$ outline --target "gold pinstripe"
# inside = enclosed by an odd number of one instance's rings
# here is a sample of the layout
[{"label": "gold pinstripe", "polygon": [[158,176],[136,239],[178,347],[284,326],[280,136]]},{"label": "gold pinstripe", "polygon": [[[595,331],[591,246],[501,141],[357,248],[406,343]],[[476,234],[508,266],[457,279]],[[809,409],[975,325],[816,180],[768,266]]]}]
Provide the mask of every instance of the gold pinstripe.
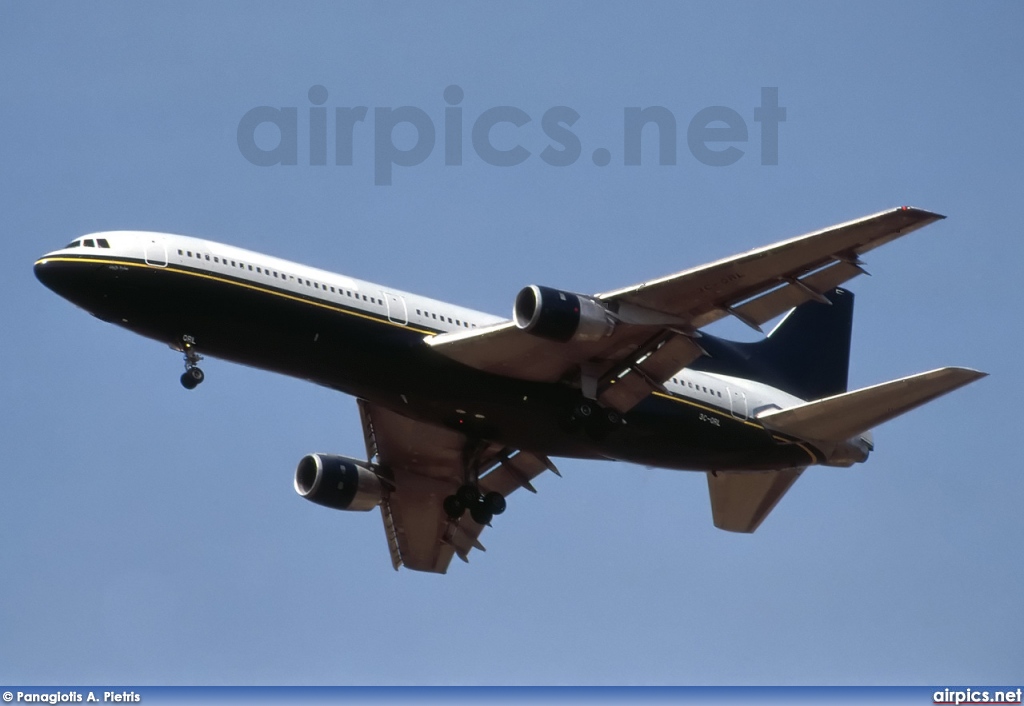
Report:
[{"label": "gold pinstripe", "polygon": [[253,284],[206,273],[184,269],[170,265],[163,267],[151,266],[128,260],[72,257],[49,257],[37,260],[36,265],[57,262],[111,264],[159,271],[172,272],[237,286],[330,310],[404,329],[412,330],[427,335],[436,335],[437,332],[406,324],[397,323],[380,317],[314,300]]},{"label": "gold pinstripe", "polygon": [[[722,414],[724,410],[705,405],[680,396],[676,396],[664,393],[655,390],[652,394],[666,399],[685,404],[717,414]],[[734,417],[730,414],[729,418],[733,421],[758,429],[763,429],[763,426],[752,422]]]},{"label": "gold pinstripe", "polygon": [[[654,391],[652,394],[659,397],[717,414],[723,416],[723,410],[705,405],[680,396],[676,396],[658,391]],[[819,462],[817,455],[803,442],[795,439],[789,439],[772,433],[772,438],[780,442],[788,444],[795,444],[801,448],[810,458],[813,465]],[[760,430],[764,430],[764,426],[745,420],[736,418],[730,414],[727,418],[731,420]]]}]

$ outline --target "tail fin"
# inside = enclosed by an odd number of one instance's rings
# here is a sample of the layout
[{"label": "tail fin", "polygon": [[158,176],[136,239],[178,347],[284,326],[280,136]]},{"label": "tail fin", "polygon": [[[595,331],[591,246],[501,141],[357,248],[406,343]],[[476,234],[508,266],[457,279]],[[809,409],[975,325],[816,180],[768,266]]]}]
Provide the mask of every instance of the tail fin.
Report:
[{"label": "tail fin", "polygon": [[825,294],[830,304],[809,301],[793,309],[764,340],[751,343],[732,342],[706,334],[699,342],[709,355],[696,361],[690,367],[705,371],[759,380],[806,400],[814,400],[842,393],[847,390],[854,296],[849,290],[837,288]]}]

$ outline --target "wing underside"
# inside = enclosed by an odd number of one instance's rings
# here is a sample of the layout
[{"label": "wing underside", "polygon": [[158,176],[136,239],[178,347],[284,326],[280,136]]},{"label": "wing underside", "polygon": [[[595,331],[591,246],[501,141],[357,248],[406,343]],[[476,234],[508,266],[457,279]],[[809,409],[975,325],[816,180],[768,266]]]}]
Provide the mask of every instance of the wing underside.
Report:
[{"label": "wing underside", "polygon": [[465,435],[450,429],[413,420],[382,406],[358,400],[369,461],[377,463],[391,487],[380,507],[393,566],[435,573],[445,573],[454,555],[467,562],[471,549],[485,550],[478,539],[484,528],[466,513],[458,520],[451,520],[443,510],[443,498],[454,493],[465,481],[467,463],[476,469],[481,493],[497,492],[506,497],[521,487],[536,493],[531,481],[546,470],[557,471],[547,458],[494,444],[482,443],[471,444]]}]

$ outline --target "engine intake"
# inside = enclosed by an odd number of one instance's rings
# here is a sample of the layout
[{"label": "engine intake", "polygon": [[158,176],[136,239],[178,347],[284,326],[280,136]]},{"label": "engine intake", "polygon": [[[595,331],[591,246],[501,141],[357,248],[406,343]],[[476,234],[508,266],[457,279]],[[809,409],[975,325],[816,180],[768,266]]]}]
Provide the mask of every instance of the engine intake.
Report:
[{"label": "engine intake", "polygon": [[306,499],[329,508],[353,511],[369,511],[381,503],[383,496],[381,480],[374,472],[365,466],[365,462],[342,456],[315,453],[305,456],[300,460],[295,473],[294,486],[297,493]]},{"label": "engine intake", "polygon": [[615,319],[609,310],[601,303],[589,297],[542,286],[532,285],[521,290],[516,297],[513,312],[515,322],[518,328],[539,337],[560,342],[579,341],[593,341],[611,335],[615,327]]}]

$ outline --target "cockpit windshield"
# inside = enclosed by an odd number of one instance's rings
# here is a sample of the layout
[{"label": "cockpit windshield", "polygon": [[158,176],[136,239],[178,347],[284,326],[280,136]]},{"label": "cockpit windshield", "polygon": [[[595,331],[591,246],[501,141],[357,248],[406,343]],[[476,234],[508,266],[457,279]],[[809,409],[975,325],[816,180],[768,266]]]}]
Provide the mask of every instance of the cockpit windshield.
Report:
[{"label": "cockpit windshield", "polygon": [[91,247],[110,248],[110,245],[107,239],[103,238],[93,239],[84,239],[80,238],[70,242],[64,249],[68,249],[80,247]]}]

